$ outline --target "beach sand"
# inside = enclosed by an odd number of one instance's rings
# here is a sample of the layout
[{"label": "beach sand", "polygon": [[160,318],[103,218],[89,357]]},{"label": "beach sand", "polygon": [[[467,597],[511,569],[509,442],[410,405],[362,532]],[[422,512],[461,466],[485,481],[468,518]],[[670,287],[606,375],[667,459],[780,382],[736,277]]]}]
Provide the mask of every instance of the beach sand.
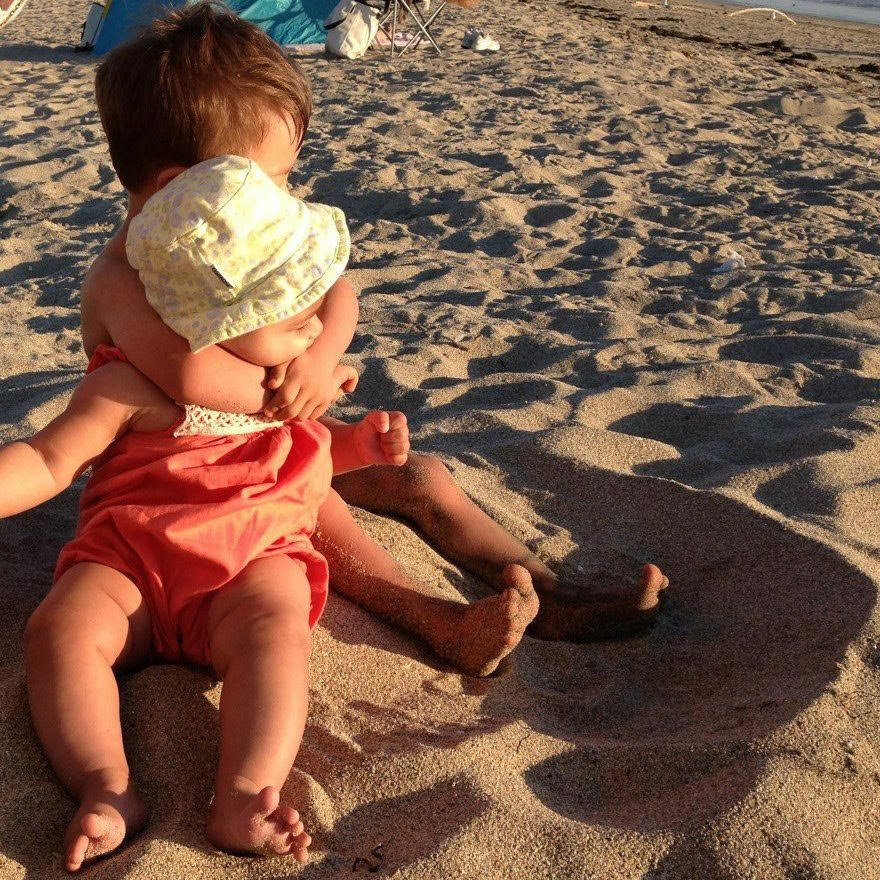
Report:
[{"label": "beach sand", "polygon": [[[875,879],[880,858],[880,516],[880,201],[880,33],[865,27],[688,10],[602,0],[602,5],[491,1],[467,12],[450,8],[440,19],[444,58],[423,50],[393,62],[376,54],[354,64],[307,57],[318,108],[294,182],[300,195],[342,206],[354,233],[351,276],[362,291],[361,326],[350,356],[363,378],[343,417],[380,405],[406,411],[418,449],[441,455],[476,502],[570,579],[629,575],[637,561],[656,560],[672,577],[668,602],[653,632],[630,640],[579,646],[526,639],[500,674],[487,680],[464,678],[438,663],[424,647],[336,596],[315,635],[310,722],[288,788],[316,841],[311,864],[237,858],[211,851],[201,833],[216,754],[219,687],[200,671],[164,665],[123,677],[123,721],[134,775],[151,806],[152,824],[123,853],[90,869],[87,877],[156,880],[257,877],[577,880]],[[84,368],[76,308],[82,274],[123,215],[124,201],[106,153],[91,89],[96,59],[71,53],[87,10],[84,2],[32,3],[0,36],[0,440],[26,436],[60,410]],[[26,619],[48,587],[56,554],[74,525],[78,486],[51,503],[0,524],[0,879],[60,877],[59,843],[74,806],[52,774],[31,730],[23,684],[22,635]],[[485,589],[434,554],[405,526],[364,514],[359,519],[408,569],[453,597],[475,598]],[[497,56],[458,48],[467,25],[483,26],[502,43]],[[716,274],[733,249],[745,266]]]}]

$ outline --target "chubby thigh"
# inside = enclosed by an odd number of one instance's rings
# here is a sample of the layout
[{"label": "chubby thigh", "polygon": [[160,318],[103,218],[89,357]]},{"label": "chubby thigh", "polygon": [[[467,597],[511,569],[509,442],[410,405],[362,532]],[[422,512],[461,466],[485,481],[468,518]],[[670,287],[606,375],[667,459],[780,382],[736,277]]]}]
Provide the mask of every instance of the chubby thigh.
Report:
[{"label": "chubby thigh", "polygon": [[[81,562],[72,566],[62,574],[33,614],[28,624],[26,638],[28,653],[69,655],[72,662],[79,650],[97,651],[103,661],[115,671],[139,667],[150,661],[153,651],[153,628],[149,608],[140,590],[133,581],[114,568],[95,562]],[[309,657],[311,643],[310,612],[312,601],[312,589],[304,562],[285,554],[254,560],[235,578],[210,596],[206,624],[212,662],[220,675],[244,642],[282,639],[301,656]]]},{"label": "chubby thigh", "polygon": [[47,641],[62,643],[90,643],[115,671],[145,664],[151,655],[152,637],[150,613],[140,591],[130,579],[115,569],[95,562],[83,562],[74,565],[61,575],[33,615],[28,625],[27,640],[30,646]]},{"label": "chubby thigh", "polygon": [[284,554],[254,560],[236,577],[211,597],[207,618],[207,631],[212,664],[221,677],[238,654],[252,650],[258,644],[281,644],[293,655],[307,660],[311,646],[310,612],[312,600],[312,587],[307,576],[307,568],[302,561]]}]

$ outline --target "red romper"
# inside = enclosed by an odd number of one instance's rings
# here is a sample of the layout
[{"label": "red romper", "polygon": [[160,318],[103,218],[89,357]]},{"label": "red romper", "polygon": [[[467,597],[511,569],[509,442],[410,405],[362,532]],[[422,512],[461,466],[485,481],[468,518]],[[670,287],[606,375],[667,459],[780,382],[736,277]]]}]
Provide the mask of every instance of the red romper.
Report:
[{"label": "red romper", "polygon": [[[77,563],[96,562],[121,572],[138,587],[149,609],[152,625],[154,655],[163,660],[211,665],[206,623],[211,595],[233,579],[253,560],[283,554],[300,563],[311,586],[310,626],[314,626],[325,607],[328,591],[327,561],[312,546],[310,538],[315,528],[318,509],[328,495],[332,473],[329,430],[315,421],[294,421],[246,434],[173,436],[183,419],[161,432],[126,432],[92,464],[92,473],[82,495],[76,535],[62,550],[55,570],[55,580]],[[101,345],[88,366],[88,373],[111,361],[125,359],[120,350]]]}]

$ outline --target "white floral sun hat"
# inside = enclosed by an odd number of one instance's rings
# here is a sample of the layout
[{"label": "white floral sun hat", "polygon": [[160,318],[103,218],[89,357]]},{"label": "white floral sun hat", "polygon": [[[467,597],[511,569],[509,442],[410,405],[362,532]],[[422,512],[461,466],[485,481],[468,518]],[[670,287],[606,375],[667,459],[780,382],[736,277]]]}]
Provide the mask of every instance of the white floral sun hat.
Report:
[{"label": "white floral sun hat", "polygon": [[293,316],[317,302],[342,275],[350,254],[350,240],[343,212],[337,208],[301,201],[276,185],[254,161],[238,156],[227,155],[205,161],[181,173],[150,198],[130,224],[126,244],[127,255],[145,287],[147,300],[167,325],[188,340],[194,352]]}]

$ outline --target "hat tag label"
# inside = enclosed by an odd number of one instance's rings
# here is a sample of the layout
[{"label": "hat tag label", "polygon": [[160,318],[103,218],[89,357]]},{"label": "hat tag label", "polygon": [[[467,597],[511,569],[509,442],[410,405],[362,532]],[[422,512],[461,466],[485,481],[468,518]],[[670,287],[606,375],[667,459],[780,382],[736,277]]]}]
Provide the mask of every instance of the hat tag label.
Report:
[{"label": "hat tag label", "polygon": [[229,280],[217,266],[211,263],[210,268],[214,275],[230,289],[233,289],[237,286],[233,282]]}]

